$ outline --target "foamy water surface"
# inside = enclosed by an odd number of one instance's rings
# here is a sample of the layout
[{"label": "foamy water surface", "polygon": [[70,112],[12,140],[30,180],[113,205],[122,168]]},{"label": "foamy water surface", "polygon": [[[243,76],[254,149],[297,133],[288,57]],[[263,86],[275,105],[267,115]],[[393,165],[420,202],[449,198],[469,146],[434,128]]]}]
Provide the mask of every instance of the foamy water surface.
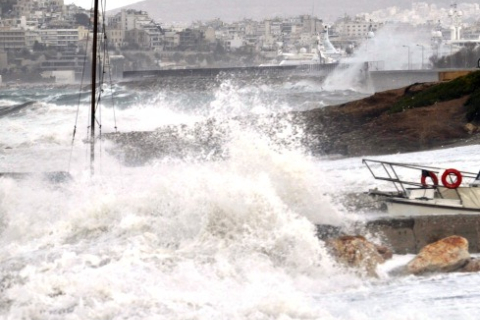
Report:
[{"label": "foamy water surface", "polygon": [[[109,143],[99,146],[95,176],[90,176],[86,146],[81,141],[86,135],[87,102],[81,97],[77,138],[72,149],[71,142],[77,107],[74,92],[37,92],[31,88],[30,97],[37,97],[33,106],[18,113],[0,118],[0,171],[36,171],[69,170],[74,181],[61,184],[49,183],[34,175],[24,180],[0,179],[0,317],[6,319],[446,319],[474,319],[480,310],[476,288],[480,283],[480,274],[451,274],[420,277],[390,276],[389,271],[408,262],[413,256],[398,256],[379,268],[379,279],[364,278],[335,264],[315,235],[315,222],[347,226],[365,213],[348,211],[338,200],[348,192],[366,190],[377,185],[359,158],[338,159],[314,158],[299,146],[283,148],[257,132],[240,126],[234,120],[226,122],[233,134],[228,143],[229,157],[221,161],[164,157],[140,167],[127,167],[104,150]],[[301,82],[272,86],[239,87],[229,81],[211,92],[190,92],[180,95],[169,92],[133,92],[120,87],[114,88],[115,94],[123,99],[114,116],[111,107],[102,112],[104,132],[114,131],[113,118],[123,130],[152,130],[164,124],[192,123],[210,117],[229,119],[234,116],[310,109],[361,94],[344,91],[326,91],[315,83]],[[475,146],[419,153],[383,156],[374,159],[422,163],[477,172],[480,154]],[[5,104],[21,103],[25,97],[6,92],[2,98]]]}]

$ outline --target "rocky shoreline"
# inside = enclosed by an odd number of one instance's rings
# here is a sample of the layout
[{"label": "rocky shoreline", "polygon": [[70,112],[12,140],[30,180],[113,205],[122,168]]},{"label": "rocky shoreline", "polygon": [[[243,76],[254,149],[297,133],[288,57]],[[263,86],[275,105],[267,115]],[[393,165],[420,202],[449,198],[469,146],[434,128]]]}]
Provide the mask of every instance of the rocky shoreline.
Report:
[{"label": "rocky shoreline", "polygon": [[435,83],[426,83],[424,84],[417,84],[404,88],[377,93],[370,97],[341,105],[308,111],[303,115],[308,135],[315,136],[319,134],[320,128],[325,132],[324,139],[319,145],[320,151],[326,154],[339,154],[347,156],[357,156],[402,153],[473,144],[480,142],[475,125],[469,124],[466,118],[466,109],[464,105],[469,96],[437,103],[433,105],[404,111],[399,113],[390,113],[389,111],[392,105],[409,94],[411,90],[421,91],[435,85]]},{"label": "rocky shoreline", "polygon": [[273,142],[283,146],[302,145],[309,154],[318,155],[360,156],[402,153],[475,144],[480,143],[477,127],[467,121],[465,104],[469,97],[468,95],[446,101],[436,102],[432,105],[407,110],[397,113],[390,113],[392,105],[403,99],[408,98],[414,93],[421,92],[437,85],[437,83],[419,83],[404,88],[377,93],[367,98],[338,105],[299,112],[291,112],[271,115],[223,120],[212,119],[190,126],[183,125],[163,127],[151,132],[137,132],[110,134],[105,137],[115,143],[114,152],[119,153],[126,163],[132,165],[142,164],[152,159],[167,156],[200,156],[208,154],[212,158],[229,156],[224,143],[229,140],[232,133],[230,127],[231,121],[235,121],[239,126],[257,131],[270,137]]},{"label": "rocky shoreline", "polygon": [[[399,266],[390,272],[393,276],[410,275],[420,276],[437,273],[447,273],[456,272],[471,273],[480,271],[480,259],[471,256],[469,249],[469,242],[466,238],[456,235],[452,235],[426,245],[405,265]],[[394,252],[387,246],[369,241],[365,237],[356,235],[352,236],[348,235],[338,237],[329,239],[325,241],[326,249],[335,259],[338,264],[355,271],[361,276],[372,277],[378,277],[377,271],[377,267],[393,257]]]}]

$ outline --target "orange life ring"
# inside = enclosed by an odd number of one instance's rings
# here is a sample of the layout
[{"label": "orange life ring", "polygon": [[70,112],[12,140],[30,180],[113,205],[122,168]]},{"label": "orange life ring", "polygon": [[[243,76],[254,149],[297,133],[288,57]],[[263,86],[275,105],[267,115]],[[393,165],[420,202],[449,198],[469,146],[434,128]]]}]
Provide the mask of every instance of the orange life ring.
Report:
[{"label": "orange life ring", "polygon": [[437,177],[434,172],[429,171],[425,170],[422,170],[421,182],[422,186],[423,186],[427,187],[428,185],[426,182],[426,178],[428,177],[432,180],[433,184],[433,186],[438,186],[438,184],[439,182]]},{"label": "orange life ring", "polygon": [[[447,188],[451,189],[455,189],[461,185],[462,181],[462,176],[460,172],[458,170],[454,169],[447,169],[442,175],[441,181],[442,179],[442,184]],[[447,177],[451,176],[449,175],[455,175],[456,177],[456,181],[452,182],[447,181]]]}]

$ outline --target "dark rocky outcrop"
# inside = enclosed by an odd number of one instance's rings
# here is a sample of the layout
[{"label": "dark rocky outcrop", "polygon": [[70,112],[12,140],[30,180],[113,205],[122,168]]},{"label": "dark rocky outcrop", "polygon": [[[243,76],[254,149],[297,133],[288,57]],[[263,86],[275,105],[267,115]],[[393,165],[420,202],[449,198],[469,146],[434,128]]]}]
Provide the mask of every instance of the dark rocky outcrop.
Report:
[{"label": "dark rocky outcrop", "polygon": [[[229,155],[224,143],[231,138],[232,122],[236,122],[234,128],[257,131],[268,136],[273,142],[283,146],[302,145],[308,152],[318,155],[330,155],[357,156],[387,154],[409,152],[459,145],[475,143],[479,141],[475,124],[467,125],[467,114],[472,114],[472,107],[466,107],[476,93],[464,90],[460,95],[443,83],[425,83],[412,85],[405,88],[377,93],[367,98],[336,106],[332,106],[300,112],[293,112],[244,118],[236,118],[222,121],[213,119],[190,126],[172,126],[160,128],[152,132],[137,132],[105,135],[107,139],[113,141],[118,148],[111,148],[124,157],[125,162],[132,164],[139,164],[154,158],[171,155],[176,156],[193,156],[210,159]],[[437,100],[433,99],[440,85],[454,95],[443,95]],[[408,104],[409,99],[415,99],[415,105]],[[454,79],[451,86],[458,87]],[[474,71],[475,79],[480,77]],[[471,82],[468,77],[466,83]]]}]

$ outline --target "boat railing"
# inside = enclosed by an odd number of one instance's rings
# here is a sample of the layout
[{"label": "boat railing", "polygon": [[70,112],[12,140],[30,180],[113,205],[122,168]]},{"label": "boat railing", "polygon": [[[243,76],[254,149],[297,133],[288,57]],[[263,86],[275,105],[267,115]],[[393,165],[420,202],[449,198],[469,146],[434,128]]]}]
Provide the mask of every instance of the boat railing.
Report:
[{"label": "boat railing", "polygon": [[[363,159],[361,163],[365,164],[372,175],[376,180],[380,180],[392,182],[397,192],[404,194],[407,194],[407,188],[410,186],[421,188],[431,188],[438,189],[440,182],[438,184],[432,183],[423,184],[421,180],[423,174],[428,174],[437,177],[438,180],[446,169],[437,167],[413,164],[400,163],[367,159]],[[459,171],[462,177],[462,185],[467,185],[473,183],[477,178],[477,174],[475,173],[457,170]]]}]

